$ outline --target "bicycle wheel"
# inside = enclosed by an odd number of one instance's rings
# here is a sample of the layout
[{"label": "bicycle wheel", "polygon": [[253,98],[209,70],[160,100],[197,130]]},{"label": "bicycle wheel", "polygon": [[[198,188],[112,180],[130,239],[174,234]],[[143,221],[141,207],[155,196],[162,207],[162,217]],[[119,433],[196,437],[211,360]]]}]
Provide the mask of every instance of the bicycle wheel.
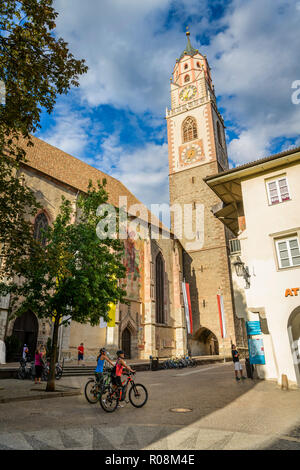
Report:
[{"label": "bicycle wheel", "polygon": [[17,373],[17,378],[23,380],[24,380],[26,375],[25,371],[21,368],[20,368]]},{"label": "bicycle wheel", "polygon": [[117,407],[119,401],[118,398],[117,393],[114,393],[110,386],[109,388],[105,389],[101,395],[99,401],[101,406],[104,411],[109,413],[115,411]]},{"label": "bicycle wheel", "polygon": [[144,406],[147,401],[148,397],[148,393],[146,387],[141,384],[133,384],[130,389],[129,392],[129,400],[132,405],[137,408]]},{"label": "bicycle wheel", "polygon": [[84,392],[86,398],[89,403],[94,404],[99,400],[99,390],[98,385],[95,381],[94,379],[91,379],[86,383]]},{"label": "bicycle wheel", "polygon": [[56,380],[62,379],[61,378],[63,374],[63,372],[61,368],[57,367],[55,371],[55,376]]},{"label": "bicycle wheel", "polygon": [[41,379],[43,381],[48,381],[49,372],[48,369],[44,368],[42,372]]}]

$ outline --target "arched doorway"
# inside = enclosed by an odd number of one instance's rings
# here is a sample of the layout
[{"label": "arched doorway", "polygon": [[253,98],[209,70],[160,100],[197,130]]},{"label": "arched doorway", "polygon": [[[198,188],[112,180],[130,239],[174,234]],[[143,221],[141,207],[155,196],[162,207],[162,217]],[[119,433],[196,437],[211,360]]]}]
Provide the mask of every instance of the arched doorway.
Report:
[{"label": "arched doorway", "polygon": [[213,332],[207,328],[201,327],[196,332],[191,339],[191,351],[192,355],[219,355],[219,344],[217,338]]},{"label": "arched doorway", "polygon": [[300,387],[300,305],[292,312],[289,318],[288,323],[288,332],[290,343],[293,360],[297,381],[297,382]]},{"label": "arched doorway", "polygon": [[12,334],[17,337],[21,345],[19,350],[15,352],[15,353],[12,359],[15,360],[19,360],[22,356],[23,345],[26,344],[29,349],[29,353],[32,359],[34,354],[36,346],[38,333],[38,321],[35,315],[30,311],[28,311],[16,319],[14,325]]},{"label": "arched doorway", "polygon": [[125,354],[125,358],[130,359],[131,357],[131,334],[129,329],[127,328],[125,328],[122,334],[122,350],[123,350]]}]

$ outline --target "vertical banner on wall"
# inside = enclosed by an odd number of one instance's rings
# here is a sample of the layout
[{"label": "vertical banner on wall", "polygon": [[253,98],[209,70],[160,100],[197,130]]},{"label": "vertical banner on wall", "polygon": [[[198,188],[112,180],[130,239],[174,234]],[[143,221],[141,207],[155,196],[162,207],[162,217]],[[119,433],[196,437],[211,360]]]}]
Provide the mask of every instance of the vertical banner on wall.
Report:
[{"label": "vertical banner on wall", "polygon": [[224,306],[223,295],[219,295],[218,293],[217,298],[218,305],[220,324],[221,332],[221,336],[223,339],[226,338],[226,326],[225,313]]},{"label": "vertical banner on wall", "polygon": [[110,303],[109,306],[110,308],[108,314],[110,319],[108,323],[107,324],[108,327],[114,327],[115,325],[116,308],[116,304]]},{"label": "vertical banner on wall", "polygon": [[190,319],[188,302],[187,295],[186,287],[186,283],[184,282],[182,282],[182,288],[184,304],[185,314],[187,326],[187,332],[190,333],[191,331]]},{"label": "vertical banner on wall", "polygon": [[188,306],[189,314],[190,332],[192,335],[193,333],[193,329],[192,312],[191,305],[190,292],[189,285],[190,284],[186,283],[186,291]]},{"label": "vertical banner on wall", "polygon": [[109,320],[107,323],[103,318],[102,316],[100,319],[100,328],[113,327],[115,326],[116,305],[117,304],[110,303],[109,306],[108,317],[109,315]]}]

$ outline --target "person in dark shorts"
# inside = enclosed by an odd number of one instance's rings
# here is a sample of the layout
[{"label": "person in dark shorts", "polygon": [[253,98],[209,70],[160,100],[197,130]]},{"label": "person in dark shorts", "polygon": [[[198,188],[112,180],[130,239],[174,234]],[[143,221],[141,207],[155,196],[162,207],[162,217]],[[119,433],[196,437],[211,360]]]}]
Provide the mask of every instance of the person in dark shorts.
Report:
[{"label": "person in dark shorts", "polygon": [[245,375],[244,377],[243,374],[243,370],[242,365],[239,360],[239,357],[240,355],[234,344],[232,344],[232,355],[235,371],[236,382],[237,381],[241,380],[240,379],[238,376],[238,372],[240,372],[240,375],[242,380],[246,379]]},{"label": "person in dark shorts", "polygon": [[35,356],[35,384],[40,383],[41,383],[41,378],[44,365],[43,357],[43,353],[38,349],[36,349]]},{"label": "person in dark shorts", "polygon": [[[123,350],[119,350],[118,352],[117,350],[117,359],[114,369],[115,367],[115,372],[112,376],[112,382],[114,386],[120,388],[118,389],[122,389],[122,383],[121,378],[123,371],[124,368],[133,373],[135,372],[132,368],[125,363],[124,359],[125,355]],[[118,407],[122,407],[122,405],[118,404]]]},{"label": "person in dark shorts", "polygon": [[81,342],[79,347],[78,345],[78,366],[81,360],[82,362],[84,358],[84,344],[82,343]]}]

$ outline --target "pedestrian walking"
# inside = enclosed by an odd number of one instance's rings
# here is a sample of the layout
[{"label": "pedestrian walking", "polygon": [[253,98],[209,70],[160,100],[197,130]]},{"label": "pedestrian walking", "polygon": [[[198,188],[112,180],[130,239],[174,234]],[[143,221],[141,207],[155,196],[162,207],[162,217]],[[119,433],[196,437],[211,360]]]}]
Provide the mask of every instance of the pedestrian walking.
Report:
[{"label": "pedestrian walking", "polygon": [[40,383],[41,383],[41,378],[44,365],[43,357],[43,353],[41,352],[39,348],[37,348],[35,352],[35,384]]},{"label": "pedestrian walking", "polygon": [[238,372],[240,372],[240,375],[242,380],[246,379],[245,375],[244,377],[243,374],[243,369],[239,359],[240,355],[235,345],[233,343],[232,346],[232,355],[235,371],[236,382],[237,381],[241,380],[240,379],[238,376]]},{"label": "pedestrian walking", "polygon": [[29,350],[26,344],[24,344],[23,349],[22,357],[24,361],[26,361],[29,353]]},{"label": "pedestrian walking", "polygon": [[80,344],[78,347],[78,366],[81,360],[82,362],[84,359],[84,345],[85,344],[81,343]]}]

